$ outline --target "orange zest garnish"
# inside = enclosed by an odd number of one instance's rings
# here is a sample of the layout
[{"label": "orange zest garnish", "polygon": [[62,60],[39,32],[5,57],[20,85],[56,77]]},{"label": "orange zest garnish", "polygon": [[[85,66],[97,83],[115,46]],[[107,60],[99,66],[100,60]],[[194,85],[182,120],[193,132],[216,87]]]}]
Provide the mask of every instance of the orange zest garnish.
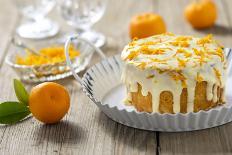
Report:
[{"label": "orange zest garnish", "polygon": [[205,57],[201,57],[199,58],[199,62],[200,66],[204,65],[202,64],[208,62],[203,58]]},{"label": "orange zest garnish", "polygon": [[181,48],[179,48],[178,50],[177,48],[176,54],[173,56],[175,56],[180,53],[185,54],[183,55],[187,58],[192,56],[192,53],[187,52],[185,49]]},{"label": "orange zest garnish", "polygon": [[186,58],[193,56],[192,55],[192,53],[185,52],[184,55]]},{"label": "orange zest garnish", "polygon": [[126,58],[126,59],[131,60],[138,56],[139,53],[136,51],[131,51],[127,57]]},{"label": "orange zest garnish", "polygon": [[167,73],[171,76],[171,78],[176,81],[181,81],[183,89],[184,88],[188,87],[187,86],[186,81],[186,79],[182,73],[178,71],[172,71]]},{"label": "orange zest garnish", "polygon": [[183,67],[183,69],[186,65],[186,60],[183,60],[179,58],[177,58],[179,67]]},{"label": "orange zest garnish", "polygon": [[211,43],[212,41],[212,34],[210,34],[198,40],[197,43],[199,45],[203,45],[207,43]]},{"label": "orange zest garnish", "polygon": [[[52,47],[47,47],[43,48],[38,51],[39,55],[36,55],[30,52],[26,49],[26,56],[16,56],[16,62],[17,64],[30,66],[34,65],[38,65],[51,64],[56,63],[65,62],[65,60],[64,47],[60,46],[50,46]],[[69,55],[71,59],[73,59],[80,55],[80,52],[73,47],[75,46],[70,46],[69,49]]]},{"label": "orange zest garnish", "polygon": [[151,49],[146,45],[142,46],[141,45],[140,52],[141,54],[154,55],[159,54],[163,54],[165,51],[162,49]]},{"label": "orange zest garnish", "polygon": [[197,74],[196,81],[200,82],[203,81],[203,77],[199,74],[199,71]]},{"label": "orange zest garnish", "polygon": [[176,38],[175,41],[179,42],[180,41],[187,41],[192,40],[192,37],[188,36],[180,36]]},{"label": "orange zest garnish", "polygon": [[149,45],[155,45],[162,42],[161,41],[160,39],[157,41],[150,41],[139,44],[140,46]]},{"label": "orange zest garnish", "polygon": [[152,62],[156,62],[166,64],[166,61],[169,59],[160,59],[154,58],[150,58],[150,59]]},{"label": "orange zest garnish", "polygon": [[154,75],[153,74],[148,76],[145,78],[150,79],[154,77]]},{"label": "orange zest garnish", "polygon": [[147,64],[146,62],[142,62],[136,67],[138,67],[143,70],[143,68],[144,70]]},{"label": "orange zest garnish", "polygon": [[169,43],[172,45],[175,46],[185,47],[189,47],[189,43],[186,41],[174,41]]},{"label": "orange zest garnish", "polygon": [[214,72],[218,80],[221,82],[221,73],[219,72],[220,71],[215,68],[213,68],[214,70]]}]

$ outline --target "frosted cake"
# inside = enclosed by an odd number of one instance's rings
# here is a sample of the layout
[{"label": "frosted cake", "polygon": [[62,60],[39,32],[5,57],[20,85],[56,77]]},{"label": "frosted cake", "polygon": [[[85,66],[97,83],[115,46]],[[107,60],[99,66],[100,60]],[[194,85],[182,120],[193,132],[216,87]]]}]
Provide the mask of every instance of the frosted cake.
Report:
[{"label": "frosted cake", "polygon": [[189,36],[183,36],[166,33],[167,34],[158,35],[147,38],[136,40],[134,40],[126,46],[122,52],[121,57],[124,63],[124,67],[122,75],[122,80],[127,88],[127,96],[126,103],[135,107],[138,111],[166,113],[178,113],[197,112],[201,110],[207,110],[217,106],[225,102],[224,91],[225,91],[226,71],[226,62],[223,49],[212,37],[211,35],[201,38]]}]

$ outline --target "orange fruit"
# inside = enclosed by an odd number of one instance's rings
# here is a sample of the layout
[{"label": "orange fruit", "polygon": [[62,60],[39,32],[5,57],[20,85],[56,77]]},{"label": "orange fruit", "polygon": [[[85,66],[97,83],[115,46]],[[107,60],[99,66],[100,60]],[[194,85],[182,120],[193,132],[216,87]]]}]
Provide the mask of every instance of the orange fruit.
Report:
[{"label": "orange fruit", "polygon": [[166,32],[166,28],[165,23],[161,16],[153,13],[143,13],[138,15],[137,15],[133,17],[132,18],[129,25],[129,29],[130,37],[131,39],[136,38],[143,38],[158,34],[160,34]]},{"label": "orange fruit", "polygon": [[52,82],[45,82],[43,83],[38,85],[32,88],[29,98],[29,108],[33,116],[40,121],[47,124],[56,123],[60,121],[68,111],[70,106],[70,98],[67,90],[62,85]]},{"label": "orange fruit", "polygon": [[194,28],[198,29],[202,29],[207,28],[213,26],[216,20],[217,16],[217,9],[215,3],[211,0],[197,0],[190,4],[185,8],[184,14],[187,20]]}]

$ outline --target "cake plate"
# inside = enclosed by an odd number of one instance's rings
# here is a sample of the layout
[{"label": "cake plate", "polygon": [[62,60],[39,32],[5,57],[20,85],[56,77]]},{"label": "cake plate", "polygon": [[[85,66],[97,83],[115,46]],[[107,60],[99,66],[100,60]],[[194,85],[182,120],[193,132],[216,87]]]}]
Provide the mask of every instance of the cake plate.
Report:
[{"label": "cake plate", "polygon": [[[74,68],[73,68],[67,52],[68,47],[71,41],[81,39],[77,36],[71,36],[67,41],[65,45],[66,53],[66,60],[74,76],[78,82],[82,87],[87,96],[98,106],[100,110],[113,120],[124,125],[140,129],[155,131],[174,132],[188,131],[199,130],[219,126],[228,123],[232,121],[232,77],[230,61],[228,63],[228,76],[226,86],[226,103],[220,106],[211,109],[207,111],[191,112],[184,114],[180,113],[174,114],[163,113],[165,114],[155,113],[139,112],[132,106],[127,106],[124,104],[124,100],[126,97],[126,87],[122,84],[121,79],[121,75],[123,64],[121,60],[119,55],[108,58],[105,57],[101,50],[97,48],[89,42],[85,41],[92,46],[96,51],[103,59],[102,61],[96,64],[86,71],[82,79],[76,74]],[[228,60],[230,60],[230,53],[231,49],[225,49]]]}]

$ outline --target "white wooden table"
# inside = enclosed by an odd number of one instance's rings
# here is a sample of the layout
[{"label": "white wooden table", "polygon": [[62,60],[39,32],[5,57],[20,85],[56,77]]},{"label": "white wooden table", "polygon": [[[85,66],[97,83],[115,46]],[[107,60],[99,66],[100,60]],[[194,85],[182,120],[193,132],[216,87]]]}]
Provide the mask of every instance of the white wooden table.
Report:
[{"label": "white wooden table", "polygon": [[[0,154],[83,154],[158,154],[231,154],[232,150],[232,122],[219,127],[200,131],[177,133],[152,132],[140,130],[124,126],[113,121],[106,117],[84,94],[75,82],[74,78],[71,77],[64,80],[56,81],[67,87],[71,95],[71,108],[67,116],[60,123],[53,125],[44,125],[32,118],[17,124],[9,126],[0,126]],[[122,48],[129,41],[128,34],[128,23],[131,16],[137,13],[149,11],[159,13],[164,19],[167,25],[168,31],[179,34],[185,34],[202,36],[211,33],[226,47],[232,47],[232,8],[232,0],[216,0],[219,13],[217,23],[213,28],[202,31],[197,31],[191,28],[185,20],[183,16],[183,9],[190,1],[184,0],[109,0],[108,6],[104,17],[95,25],[95,29],[105,34],[107,38],[107,44],[103,49],[106,55],[110,56],[121,52]],[[1,88],[0,97],[1,101],[6,100],[12,100],[16,99],[12,85],[12,79],[17,77],[13,70],[3,62],[7,53],[8,41],[15,32],[15,28],[19,24],[21,19],[10,1],[0,0],[0,84]],[[50,16],[59,22],[64,30],[71,30],[60,17],[55,9]],[[95,55],[92,65],[100,59]],[[32,85],[26,84],[27,88],[30,89]]]}]

